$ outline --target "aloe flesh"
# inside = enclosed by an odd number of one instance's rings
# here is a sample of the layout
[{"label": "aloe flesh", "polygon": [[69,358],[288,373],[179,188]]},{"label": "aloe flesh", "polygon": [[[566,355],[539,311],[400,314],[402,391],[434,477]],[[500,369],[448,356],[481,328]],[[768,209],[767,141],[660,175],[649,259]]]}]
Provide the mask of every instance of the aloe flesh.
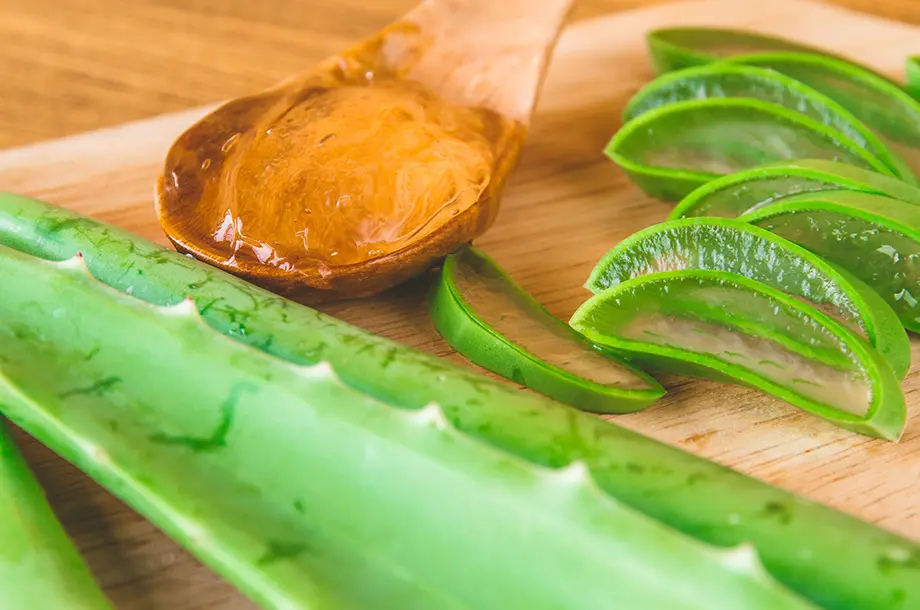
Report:
[{"label": "aloe flesh", "polygon": [[669,220],[688,217],[699,217],[708,216],[734,218],[786,197],[811,192],[830,190],[848,190],[891,197],[920,205],[920,189],[898,179],[843,163],[814,159],[806,159],[789,162],[769,164],[716,179],[693,191],[677,204],[669,216]]},{"label": "aloe flesh", "polygon": [[767,163],[798,158],[818,158],[847,163],[891,175],[891,171],[883,163],[840,133],[797,113],[777,105],[752,99],[726,99],[684,101],[648,111],[627,123],[613,136],[605,151],[610,158],[627,172],[638,185],[650,195],[664,199],[679,200],[701,185],[720,176]]},{"label": "aloe flesh", "polygon": [[901,437],[906,419],[905,401],[898,381],[883,358],[863,340],[828,315],[766,285],[736,274],[709,270],[681,270],[636,277],[593,296],[575,312],[570,323],[590,339],[624,353],[640,366],[752,386],[851,431],[895,441]]},{"label": "aloe flesh", "polygon": [[741,217],[740,220],[752,223],[797,243],[845,269],[875,290],[895,310],[906,329],[920,333],[920,219],[920,206],[888,197],[845,191],[827,191],[818,193],[799,195],[778,201]]},{"label": "aloe flesh", "polygon": [[834,100],[794,79],[775,71],[754,66],[719,63],[686,69],[662,75],[641,89],[629,102],[624,112],[626,122],[650,110],[671,104],[694,99],[733,98],[751,98],[778,105],[798,113],[839,132],[875,156],[897,175],[905,162],[896,158],[879,138],[858,119]]},{"label": "aloe flesh", "polygon": [[[5,423],[0,420],[0,542],[0,593],[3,608],[20,609],[102,610],[113,608],[99,587],[46,500],[44,492],[20,453]],[[4,387],[8,360],[0,347],[0,388]],[[4,402],[0,389],[0,403]]]},{"label": "aloe flesh", "polygon": [[653,403],[665,393],[657,381],[610,352],[591,343],[545,309],[531,296],[520,288],[484,253],[472,247],[465,247],[445,259],[439,280],[435,284],[431,306],[432,318],[439,333],[452,347],[475,363],[527,387],[580,409],[601,413],[622,413],[640,410]]},{"label": "aloe flesh", "polygon": [[770,232],[741,221],[721,218],[692,218],[658,224],[629,236],[608,252],[593,269],[585,286],[595,294],[636,277],[666,271],[702,269],[738,274],[809,302],[869,340],[887,361],[898,379],[903,379],[911,365],[910,343],[897,315],[874,290],[805,249]]},{"label": "aloe flesh", "polygon": [[917,183],[916,173],[920,172],[920,103],[896,84],[872,71],[851,63],[815,54],[789,53],[779,52],[732,57],[729,61],[775,70],[801,82],[833,99],[881,136],[891,151],[905,164],[899,173],[910,182]]},{"label": "aloe flesh", "polygon": [[345,384],[386,403],[418,408],[433,400],[441,405],[450,424],[469,435],[544,467],[558,468],[582,460],[602,489],[615,499],[700,540],[723,547],[752,543],[773,576],[822,607],[837,609],[907,609],[920,602],[920,544],[631,431],[513,388],[370,334],[314,310],[284,300],[229,275],[106,224],[30,199],[4,194],[0,198],[0,242],[48,259],[64,260],[81,251],[95,277],[158,305],[175,304],[192,294],[207,324],[239,341],[299,364],[312,364],[325,357]]}]

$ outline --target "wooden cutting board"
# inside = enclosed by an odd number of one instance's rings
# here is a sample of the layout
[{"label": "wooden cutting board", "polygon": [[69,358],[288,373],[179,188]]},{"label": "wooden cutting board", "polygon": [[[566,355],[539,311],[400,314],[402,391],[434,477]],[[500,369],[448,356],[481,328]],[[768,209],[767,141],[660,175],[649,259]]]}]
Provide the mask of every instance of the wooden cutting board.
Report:
[{"label": "wooden cutting board", "polygon": [[[900,79],[904,56],[920,52],[920,28],[877,19],[820,4],[782,0],[748,3],[737,0],[696,0],[614,15],[573,25],[560,41],[525,152],[507,192],[497,223],[478,243],[554,313],[565,320],[588,295],[581,287],[594,263],[613,245],[631,233],[664,219],[671,205],[644,197],[600,151],[620,123],[620,112],[629,96],[653,77],[643,37],[650,28],[668,25],[729,26],[785,35],[859,60]],[[670,395],[644,413],[615,417],[614,421],[920,540],[920,397],[917,392],[920,353],[914,340],[915,368],[904,383],[912,417],[902,441],[896,445],[844,432],[813,417],[747,389],[670,377],[664,379]],[[118,607],[154,609],[248,608],[252,605],[135,513],[50,453],[25,438],[26,451],[49,492],[51,501]],[[86,213],[166,244],[152,209],[153,180],[171,140],[208,109],[201,108],[0,153],[0,190],[20,192]],[[375,299],[326,305],[322,309],[369,330],[458,362],[464,362],[433,331],[423,301],[429,281],[423,279]]]}]

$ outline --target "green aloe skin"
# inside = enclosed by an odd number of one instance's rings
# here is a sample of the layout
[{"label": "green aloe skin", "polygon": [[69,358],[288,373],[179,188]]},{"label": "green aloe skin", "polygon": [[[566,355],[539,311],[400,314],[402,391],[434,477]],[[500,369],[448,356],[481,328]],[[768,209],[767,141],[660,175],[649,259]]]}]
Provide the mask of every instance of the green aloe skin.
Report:
[{"label": "green aloe skin", "polygon": [[896,376],[902,380],[910,367],[910,342],[896,313],[874,290],[805,249],[768,231],[737,220],[721,218],[691,218],[658,224],[631,235],[612,248],[596,265],[585,286],[595,294],[639,276],[684,269],[704,269],[739,274],[816,305],[866,338],[885,357]]},{"label": "green aloe skin", "polygon": [[890,197],[915,204],[920,204],[920,189],[895,178],[846,164],[814,159],[770,164],[732,174],[709,182],[692,192],[680,201],[669,216],[669,220],[690,217],[718,217],[735,218],[785,197],[811,192],[831,190],[846,190]]},{"label": "green aloe skin", "polygon": [[804,609],[816,607],[770,578],[749,546],[730,550],[708,546],[616,501],[598,487],[581,461],[560,469],[544,468],[457,431],[436,402],[415,411],[389,405],[344,384],[328,363],[298,366],[218,333],[204,322],[192,300],[163,308],[111,289],[92,277],[81,257],[54,263],[2,247],[0,273],[13,286],[29,287],[6,291],[0,334],[6,363],[0,398],[4,411],[41,440],[122,497],[264,607],[333,609],[594,608]]},{"label": "green aloe skin", "polygon": [[[648,33],[647,42],[658,72],[664,72],[719,62],[728,61],[774,70],[800,82],[834,100],[881,136],[894,154],[892,158],[898,166],[896,173],[906,180],[916,184],[920,165],[920,103],[893,80],[861,64],[816,48],[783,39],[748,32],[714,28],[667,28]],[[908,90],[910,90],[910,69],[908,69]]]},{"label": "green aloe skin", "polygon": [[[236,363],[240,367],[263,351],[298,366],[328,361],[345,387],[322,383],[331,392],[358,392],[382,410],[385,404],[405,408],[404,421],[432,401],[440,405],[446,424],[463,434],[534,465],[555,470],[582,461],[598,486],[610,497],[698,540],[722,547],[753,544],[767,569],[778,580],[823,608],[905,610],[920,604],[920,546],[894,534],[628,430],[390,342],[308,308],[284,300],[222,272],[110,226],[31,199],[0,195],[0,243],[47,259],[66,260],[80,250],[94,277],[156,305],[176,305],[191,295],[203,319],[212,328],[254,348]],[[264,451],[234,471],[222,461],[222,442],[231,443],[235,437],[223,434],[221,402],[177,404],[173,394],[156,406],[181,416],[174,422],[157,413],[155,443],[141,431],[142,445],[173,456],[167,464],[152,457],[143,464],[168,475],[162,493],[179,485],[192,487],[175,508],[157,502],[151,510],[173,511],[193,505],[202,492],[179,475],[218,468],[232,478],[234,491],[218,496],[236,509],[235,498],[249,498],[255,490],[239,483],[236,472],[258,477],[257,488],[286,490],[304,477],[284,477],[292,467],[301,475],[305,469],[292,461],[266,461]],[[136,488],[122,485],[120,476],[131,475],[144,489],[160,492],[160,483],[143,482],[144,473],[113,460],[114,451],[98,452],[100,444],[66,430],[37,424],[28,427],[54,448],[62,451],[135,507],[148,507],[149,498]],[[263,541],[248,547],[257,555],[218,556],[249,572],[258,559],[293,553],[306,562],[310,552]],[[213,551],[213,537],[195,538],[197,521],[176,519],[170,530],[201,557]],[[310,522],[307,498],[288,498],[289,504],[271,502],[273,512],[285,525],[301,519]],[[114,448],[133,450],[109,428],[120,412],[110,417],[81,423],[96,441],[110,438]],[[53,420],[57,400],[16,402],[14,407],[37,421]],[[254,422],[253,434],[268,427],[286,434],[286,425],[261,417],[234,420],[229,434],[245,432],[244,422]],[[137,323],[159,327],[164,312],[135,304],[144,314]],[[413,517],[387,512],[390,531],[400,531]],[[68,272],[68,278],[84,277],[80,293],[98,299],[100,289],[83,276]],[[195,337],[207,335],[186,304],[183,314]],[[105,343],[116,342],[124,334],[112,332],[116,325],[105,322]],[[104,319],[118,294],[104,290]],[[438,520],[440,530],[450,531],[456,522],[447,514]],[[104,396],[119,395],[116,383],[96,387]],[[21,383],[40,384],[30,376],[43,369],[24,369]],[[35,319],[66,331],[66,325],[46,316]],[[146,353],[135,340],[129,344],[133,356]],[[279,571],[291,568],[285,561],[267,562]],[[399,487],[386,489],[391,502],[399,498]],[[415,420],[438,419],[432,409]],[[175,513],[167,511],[159,523],[165,527]],[[43,266],[58,280],[60,267]],[[94,404],[97,397],[83,393],[81,401]],[[139,422],[145,413],[132,410],[132,421]],[[66,304],[55,289],[52,304]],[[176,341],[193,349],[199,340]],[[503,532],[496,532],[491,542],[506,540]],[[282,444],[272,437],[267,446],[277,449]],[[250,532],[251,515],[241,524]],[[91,311],[80,312],[100,324]],[[68,345],[56,343],[51,349],[64,350]],[[167,378],[164,389],[179,384]],[[37,263],[28,259],[24,264],[31,270]],[[6,394],[0,404],[14,405]],[[528,555],[518,553],[510,566]],[[207,479],[205,490],[219,481]],[[158,357],[155,366],[171,363]],[[312,579],[298,581],[303,589]],[[289,444],[299,450],[299,438]],[[57,412],[78,415],[79,410]]]},{"label": "green aloe skin", "polygon": [[848,191],[823,191],[784,198],[743,216],[739,220],[757,225],[798,244],[845,269],[872,288],[890,304],[908,330],[920,333],[920,212],[920,206],[888,197]]},{"label": "green aloe skin", "polygon": [[475,363],[518,383],[577,408],[598,413],[621,413],[638,411],[652,404],[665,393],[657,381],[610,352],[591,343],[545,309],[532,297],[521,289],[485,254],[471,247],[465,247],[447,257],[433,292],[431,307],[432,318],[438,331],[452,347]]},{"label": "green aloe skin", "polygon": [[574,328],[592,340],[627,355],[640,366],[751,386],[821,417],[841,427],[863,434],[898,441],[906,421],[905,400],[898,381],[883,358],[862,339],[831,317],[797,299],[738,274],[709,270],[686,269],[639,276],[595,294],[576,311],[570,322]]},{"label": "green aloe skin", "polygon": [[[0,542],[0,596],[3,608],[24,609],[104,610],[112,607],[97,584],[47,502],[42,489],[19,452],[5,424],[0,421]],[[5,386],[4,380],[8,363],[0,347],[0,387]],[[6,277],[0,273],[0,280],[5,281]]]},{"label": "green aloe skin", "polygon": [[651,196],[668,200],[679,200],[700,186],[720,176],[768,163],[799,158],[817,158],[843,162],[891,175],[891,170],[878,159],[841,133],[803,115],[773,103],[747,98],[712,98],[678,102],[644,112],[624,125],[612,138],[605,151],[608,157],[627,172],[635,183]]},{"label": "green aloe skin", "polygon": [[906,61],[905,69],[907,81],[907,90],[916,98],[920,98],[920,56],[911,56]]},{"label": "green aloe skin", "polygon": [[729,98],[750,98],[772,103],[801,114],[838,132],[879,159],[899,177],[912,177],[910,170],[904,170],[904,161],[896,157],[876,135],[851,113],[832,99],[796,80],[773,70],[752,66],[717,63],[663,74],[640,90],[629,102],[624,112],[624,121],[629,121],[652,109],[694,99]]}]

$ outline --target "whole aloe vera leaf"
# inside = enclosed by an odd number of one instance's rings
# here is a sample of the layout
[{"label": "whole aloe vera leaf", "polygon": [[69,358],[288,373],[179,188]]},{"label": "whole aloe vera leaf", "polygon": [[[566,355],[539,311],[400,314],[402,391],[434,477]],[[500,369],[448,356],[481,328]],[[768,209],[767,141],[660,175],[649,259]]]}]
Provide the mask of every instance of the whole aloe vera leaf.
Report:
[{"label": "whole aloe vera leaf", "polygon": [[299,364],[314,364],[325,357],[346,384],[391,404],[420,408],[432,400],[441,404],[449,421],[463,432],[541,466],[556,468],[583,460],[600,487],[617,500],[701,540],[724,547],[753,543],[771,574],[823,607],[845,610],[905,610],[920,602],[920,544],[642,435],[493,380],[371,334],[312,309],[285,300],[220,271],[107,224],[33,199],[0,193],[0,242],[48,259],[65,260],[81,250],[94,276],[119,289],[158,304],[175,304],[192,295],[206,323],[237,340]]},{"label": "whole aloe vera leaf", "polygon": [[591,343],[568,325],[550,314],[531,296],[524,291],[487,255],[471,247],[465,247],[445,259],[440,278],[434,286],[430,309],[436,329],[452,347],[478,365],[562,402],[583,410],[601,413],[621,413],[638,411],[652,404],[665,393],[657,381],[612,353]]},{"label": "whole aloe vera leaf", "polygon": [[867,343],[835,319],[793,297],[737,274],[710,270],[688,269],[639,276],[595,294],[575,312],[570,323],[588,338],[623,353],[641,366],[754,387],[848,430],[893,441],[899,440],[906,421],[906,405],[900,385],[886,361]]},{"label": "whole aloe vera leaf", "polygon": [[[21,455],[4,422],[0,421],[0,591],[1,607],[11,609],[37,609],[99,610],[112,608],[110,603],[99,587],[46,500],[44,492]],[[0,376],[7,366],[6,356],[0,352]]]},{"label": "whole aloe vera leaf", "polygon": [[851,273],[876,291],[895,311],[906,329],[920,333],[920,247],[920,206],[887,197],[847,191],[823,191],[784,198],[743,216],[739,220],[754,224],[799,244]]},{"label": "whole aloe vera leaf", "polygon": [[764,229],[736,220],[721,218],[690,218],[653,225],[626,238],[609,251],[594,267],[585,287],[595,293],[637,277],[663,271],[690,269],[706,269],[739,274],[805,300],[842,322],[868,340],[888,362],[898,379],[904,378],[910,366],[911,350],[909,339],[896,313],[873,289],[805,249]]},{"label": "whole aloe vera leaf", "polygon": [[689,27],[674,27],[653,30],[647,34],[646,41],[656,70],[661,73],[707,64],[736,55],[778,51],[793,51],[819,53],[835,57],[820,49],[779,37],[769,36],[747,31],[719,28]]},{"label": "whole aloe vera leaf", "polygon": [[0,246],[0,274],[6,286],[0,333],[4,359],[0,405],[11,418],[152,520],[259,603],[272,608],[399,609],[479,608],[594,609],[607,605],[652,610],[663,608],[718,608],[803,609],[816,607],[782,587],[767,574],[750,548],[727,551],[701,543],[615,501],[594,484],[582,463],[558,470],[544,468],[476,440],[452,427],[437,404],[415,411],[384,404],[342,383],[328,364],[300,367],[222,335],[203,322],[193,302],[163,308],[114,290],[93,278],[80,257],[59,264]]},{"label": "whole aloe vera leaf", "polygon": [[905,165],[899,173],[904,178],[916,184],[917,180],[916,174],[920,171],[920,103],[897,84],[865,68],[852,63],[821,55],[789,52],[776,52],[732,57],[726,61],[772,69],[799,81],[835,100],[883,138],[889,148]]},{"label": "whole aloe vera leaf", "polygon": [[829,190],[848,190],[891,197],[920,205],[920,189],[901,180],[843,163],[814,159],[805,159],[788,162],[769,164],[729,175],[712,181],[693,191],[677,204],[669,216],[669,220],[690,217],[723,217],[734,218],[789,196],[811,192]]},{"label": "whole aloe vera leaf", "polygon": [[[875,134],[851,113],[832,99],[796,80],[772,70],[751,66],[721,62],[664,74],[641,89],[629,102],[624,113],[625,120],[629,121],[650,110],[678,102],[696,99],[727,98],[752,98],[782,106],[791,111],[798,112],[841,133],[879,159],[898,176],[902,176],[904,161],[897,158]],[[908,169],[907,176],[912,177]]]},{"label": "whole aloe vera leaf", "polygon": [[613,137],[604,152],[649,195],[668,200],[679,200],[701,185],[723,175],[773,162],[798,158],[819,158],[844,162],[892,176],[886,165],[841,133],[798,113],[778,105],[753,99],[716,98],[678,102],[646,112],[626,123]]}]

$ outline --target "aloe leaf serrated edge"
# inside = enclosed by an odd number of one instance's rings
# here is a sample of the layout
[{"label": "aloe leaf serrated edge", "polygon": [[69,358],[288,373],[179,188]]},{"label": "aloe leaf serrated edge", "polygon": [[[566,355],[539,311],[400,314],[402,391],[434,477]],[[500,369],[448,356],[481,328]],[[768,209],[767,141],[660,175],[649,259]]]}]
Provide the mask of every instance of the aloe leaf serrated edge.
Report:
[{"label": "aloe leaf serrated edge", "polygon": [[[610,352],[595,346],[579,335],[569,326],[551,315],[534,299],[522,290],[485,254],[471,247],[465,247],[446,258],[434,288],[430,310],[435,327],[449,345],[475,363],[514,381],[579,409],[600,413],[623,413],[641,410],[652,404],[664,394],[664,389],[651,377]],[[512,336],[504,336],[491,327],[471,300],[458,286],[455,275],[461,265],[468,274],[482,276],[484,268],[490,277],[500,277],[503,281],[503,290],[514,297],[515,307],[506,311],[504,315],[530,318],[543,327],[546,333],[557,333],[566,336],[573,352],[591,350],[609,360],[609,368],[621,370],[623,377],[633,377],[635,389],[598,383],[578,375],[562,366],[553,365],[542,359],[540,353],[530,352]],[[498,298],[485,293],[482,283],[476,299]]]},{"label": "aloe leaf serrated edge", "polygon": [[432,401],[439,403],[447,419],[461,431],[541,466],[558,468],[583,460],[597,484],[615,499],[700,540],[725,548],[750,543],[756,548],[767,569],[782,582],[825,608],[850,610],[906,610],[920,602],[920,545],[867,523],[631,431],[486,378],[373,335],[311,309],[286,301],[222,272],[104,223],[28,198],[0,194],[0,243],[49,259],[64,260],[81,250],[93,274],[105,283],[157,304],[175,304],[192,294],[205,322],[226,335],[297,364],[314,364],[327,359],[345,384],[390,404],[419,408]]}]

